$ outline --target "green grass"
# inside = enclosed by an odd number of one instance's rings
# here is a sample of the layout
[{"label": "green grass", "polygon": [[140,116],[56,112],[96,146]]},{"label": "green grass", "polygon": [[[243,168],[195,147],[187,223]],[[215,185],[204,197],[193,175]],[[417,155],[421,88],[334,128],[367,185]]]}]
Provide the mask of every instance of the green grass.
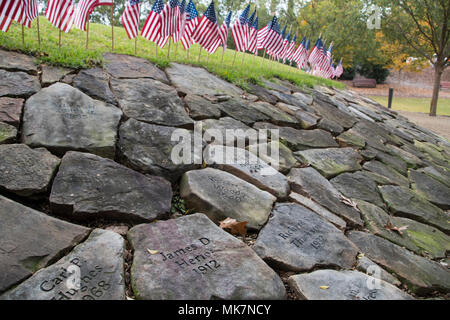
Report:
[{"label": "green grass", "polygon": [[[205,67],[209,71],[245,89],[248,82],[261,84],[261,78],[269,79],[276,78],[288,80],[302,87],[311,87],[318,85],[333,86],[337,88],[344,88],[343,84],[327,79],[318,78],[291,67],[254,56],[250,54],[245,54],[244,61],[241,65],[243,53],[238,53],[233,67],[234,50],[226,50],[223,64],[221,47],[208,60],[206,51],[202,50],[199,63],[198,60],[199,46],[195,45],[191,47],[189,57],[180,42],[175,58],[175,46],[172,42],[170,60],[167,56],[169,46],[167,43],[164,49],[159,49],[156,55],[155,44],[139,36],[137,46],[137,56],[147,59],[162,68],[169,66],[171,62],[177,62]],[[22,45],[22,39],[21,26],[14,22],[7,33],[0,32],[0,47],[12,50],[16,50],[35,55],[41,63],[64,66],[74,68],[86,68],[102,64],[102,54],[111,51],[111,27],[99,24],[90,24],[89,43],[89,49],[85,50],[86,33],[74,28],[68,34],[62,33],[62,48],[58,47],[59,31],[50,24],[46,18],[40,16],[41,52],[39,52],[38,47],[36,20],[32,24],[30,29],[25,28],[25,45]],[[125,30],[120,27],[114,27],[114,34],[115,40],[113,52],[117,53],[134,55],[134,40],[128,39]]]},{"label": "green grass", "polygon": [[[411,98],[395,97],[395,95],[392,104],[392,109],[397,110],[415,112],[429,113],[431,98]],[[437,113],[439,115],[445,115],[450,116],[450,99],[445,98],[441,98],[438,100]],[[370,98],[387,107],[388,105],[388,97],[375,96],[371,96]]]}]

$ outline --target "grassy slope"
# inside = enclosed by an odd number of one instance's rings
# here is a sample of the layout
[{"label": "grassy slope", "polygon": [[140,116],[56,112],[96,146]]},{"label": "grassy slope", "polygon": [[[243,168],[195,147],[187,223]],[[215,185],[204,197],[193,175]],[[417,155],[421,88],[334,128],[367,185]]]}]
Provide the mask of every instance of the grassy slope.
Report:
[{"label": "grassy slope", "polygon": [[[392,107],[395,110],[400,110],[405,111],[416,112],[429,113],[430,103],[430,98],[410,98],[396,97],[394,96]],[[450,99],[440,98],[438,102],[437,113],[440,115],[445,115],[450,116]],[[388,105],[388,97],[371,96],[372,99],[387,107]]]},{"label": "grassy slope", "polygon": [[[169,66],[169,61],[203,66],[211,72],[239,86],[245,88],[246,81],[260,82],[261,77],[268,79],[275,77],[289,80],[301,86],[327,85],[343,89],[343,84],[333,81],[314,77],[296,69],[277,63],[270,62],[267,58],[263,63],[262,59],[246,53],[243,65],[241,65],[242,53],[238,53],[234,66],[232,64],[235,51],[226,49],[223,65],[221,61],[223,52],[221,48],[207,60],[207,53],[203,49],[199,63],[198,59],[199,47],[195,44],[190,51],[190,59],[180,43],[177,55],[175,59],[175,46],[172,42],[170,60],[167,57],[168,43],[164,49],[158,49],[158,56],[155,52],[155,44],[139,36],[137,55],[149,60],[163,68]],[[46,18],[41,16],[40,20],[41,40],[41,52],[39,56],[40,62],[76,68],[85,68],[101,64],[103,53],[111,51],[111,27],[98,24],[91,24],[89,36],[89,50],[85,50],[86,33],[74,28],[67,34],[62,33],[62,47],[58,48],[58,30],[51,25]],[[30,30],[25,27],[25,46],[22,45],[21,27],[14,21],[7,33],[0,32],[0,46],[6,48],[30,53],[38,56],[38,45],[36,23],[35,19]],[[115,53],[134,55],[134,40],[129,40],[123,28],[114,27],[115,43]]]}]

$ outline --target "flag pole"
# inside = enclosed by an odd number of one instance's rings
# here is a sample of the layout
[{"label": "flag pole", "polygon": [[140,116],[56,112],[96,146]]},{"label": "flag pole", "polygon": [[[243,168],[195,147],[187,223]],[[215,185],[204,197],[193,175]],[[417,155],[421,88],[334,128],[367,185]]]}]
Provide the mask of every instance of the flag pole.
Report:
[{"label": "flag pole", "polygon": [[225,51],[225,47],[223,47],[222,56],[221,64],[222,63],[223,65]]},{"label": "flag pole", "polygon": [[175,55],[174,59],[176,59],[177,55],[179,41],[177,41],[175,48]]},{"label": "flag pole", "polygon": [[24,36],[24,26],[22,23],[22,43],[23,47],[25,43]]},{"label": "flag pole", "polygon": [[138,15],[137,34],[135,38],[135,55],[137,55],[137,44],[139,32],[140,26],[140,7],[138,4]]},{"label": "flag pole", "polygon": [[201,50],[202,48],[200,44],[199,46],[199,50],[198,59],[198,63],[200,60]]},{"label": "flag pole", "polygon": [[88,49],[89,34],[89,19],[87,22],[87,29],[86,44],[86,49]]},{"label": "flag pole", "polygon": [[237,53],[237,50],[235,50],[234,58],[233,59],[232,66],[234,66],[235,61]]},{"label": "flag pole", "polygon": [[114,2],[111,7],[111,23],[112,39],[111,37],[112,43],[112,51],[114,51]]},{"label": "flag pole", "polygon": [[245,57],[245,52],[243,52],[242,55],[241,65],[242,67]]},{"label": "flag pole", "polygon": [[261,67],[262,67],[265,60],[266,50],[265,48],[264,51],[261,63]]},{"label": "flag pole", "polygon": [[40,32],[39,19],[39,15],[37,15],[37,30],[38,40],[39,52],[41,49],[41,45]]},{"label": "flag pole", "polygon": [[59,29],[59,46],[61,49],[61,29]]},{"label": "flag pole", "polygon": [[171,37],[172,39],[171,35],[168,40],[169,43],[167,44],[169,45],[168,48],[167,58],[170,59],[170,55],[171,43]]}]

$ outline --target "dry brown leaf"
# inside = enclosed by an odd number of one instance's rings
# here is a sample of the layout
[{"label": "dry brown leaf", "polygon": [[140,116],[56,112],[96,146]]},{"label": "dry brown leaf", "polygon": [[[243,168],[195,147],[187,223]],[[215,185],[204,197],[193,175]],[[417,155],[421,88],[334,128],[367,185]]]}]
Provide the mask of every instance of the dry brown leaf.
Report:
[{"label": "dry brown leaf", "polygon": [[390,219],[389,218],[386,222],[385,229],[397,232],[401,235],[403,235],[402,231],[406,230],[409,227],[407,226],[397,227],[394,225],[392,223]]},{"label": "dry brown leaf", "polygon": [[232,234],[244,236],[246,235],[246,226],[248,223],[247,221],[239,222],[234,219],[228,217],[224,220],[220,222],[220,228],[227,230]]},{"label": "dry brown leaf", "polygon": [[357,207],[357,203],[350,199],[342,195],[340,195],[340,198],[341,202],[349,206],[354,208],[356,211],[360,212],[359,208]]}]

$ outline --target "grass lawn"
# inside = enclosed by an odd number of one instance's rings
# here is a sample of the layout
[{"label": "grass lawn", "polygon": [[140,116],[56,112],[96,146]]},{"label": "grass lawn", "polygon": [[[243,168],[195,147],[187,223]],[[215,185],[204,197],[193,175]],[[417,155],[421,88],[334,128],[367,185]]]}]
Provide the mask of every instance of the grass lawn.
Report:
[{"label": "grass lawn", "polygon": [[[304,87],[312,87],[316,85],[323,85],[344,88],[343,84],[331,80],[315,77],[294,68],[267,60],[263,61],[261,57],[255,57],[250,54],[245,54],[243,65],[242,61],[243,53],[238,53],[233,67],[234,50],[226,50],[223,64],[222,60],[222,48],[208,58],[206,51],[202,50],[199,63],[198,60],[199,46],[195,45],[190,49],[189,56],[180,43],[175,58],[175,51],[176,45],[172,43],[170,59],[167,57],[169,45],[167,43],[164,49],[158,48],[157,53],[155,44],[139,36],[137,46],[137,56],[147,59],[162,68],[169,66],[170,62],[177,62],[201,66],[213,73],[245,89],[247,82],[257,83],[261,84],[261,78],[269,79],[276,78],[285,79]],[[75,68],[87,68],[96,65],[101,65],[103,53],[111,51],[111,27],[99,24],[90,24],[89,43],[89,49],[85,50],[86,33],[74,27],[68,34],[62,33],[62,48],[58,46],[59,31],[52,26],[45,17],[40,16],[41,52],[38,51],[36,20],[34,20],[30,29],[25,28],[25,47],[22,43],[21,26],[14,22],[7,33],[0,32],[0,47],[17,50],[37,56],[41,63],[45,63]],[[113,52],[118,53],[134,55],[134,40],[129,40],[124,29],[120,27],[114,27],[115,43]]]},{"label": "grass lawn", "polygon": [[[429,113],[431,98],[410,98],[396,97],[394,96],[392,106],[393,110],[397,110],[415,112]],[[446,98],[440,98],[438,102],[437,111],[437,115],[445,115],[450,116],[450,99]],[[388,105],[388,97],[374,96],[369,97],[374,100],[387,107]]]}]

